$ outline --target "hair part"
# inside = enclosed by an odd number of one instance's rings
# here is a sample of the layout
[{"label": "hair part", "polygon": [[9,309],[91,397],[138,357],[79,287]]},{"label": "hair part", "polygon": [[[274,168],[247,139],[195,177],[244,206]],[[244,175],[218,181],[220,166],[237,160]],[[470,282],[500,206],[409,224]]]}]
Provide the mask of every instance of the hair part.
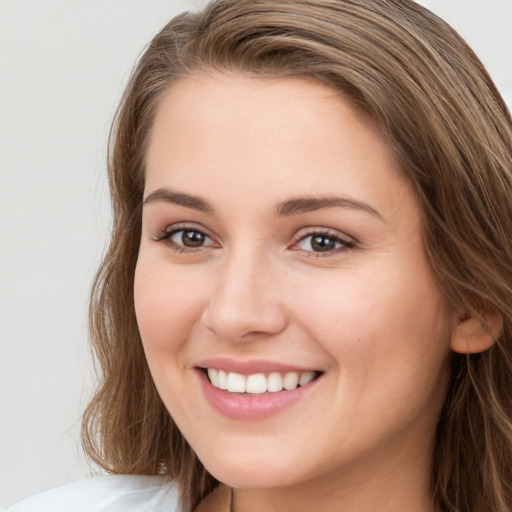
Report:
[{"label": "hair part", "polygon": [[437,430],[432,467],[432,497],[437,512],[504,512],[512,509],[512,262],[512,121],[508,109],[480,61],[455,31],[433,14],[409,0],[217,0],[197,14],[185,13],[175,18],[149,43],[128,83],[111,132],[109,160],[109,179],[114,216],[111,242],[95,280],[91,296],[90,327],[93,348],[100,367],[101,385],[84,414],[83,445],[91,460],[113,473],[166,474],[180,485],[184,505],[192,509],[218,482],[207,472],[177,428],[158,395],[149,372],[135,318],[133,280],[140,238],[145,159],[155,115],[162,97],[176,81],[209,70],[271,78],[300,77],[327,85],[340,93],[344,99],[376,120],[391,146],[401,168],[415,188],[423,217],[424,243],[431,264],[445,294],[456,309],[485,317],[485,311],[503,316],[503,330],[492,349],[473,355],[452,354],[452,379]]}]

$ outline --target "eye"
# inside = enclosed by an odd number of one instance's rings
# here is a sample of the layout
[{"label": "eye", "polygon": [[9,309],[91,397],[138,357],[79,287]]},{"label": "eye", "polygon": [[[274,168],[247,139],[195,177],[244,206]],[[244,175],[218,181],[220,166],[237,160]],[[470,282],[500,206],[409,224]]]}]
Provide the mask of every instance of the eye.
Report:
[{"label": "eye", "polygon": [[174,229],[169,228],[164,232],[154,238],[156,242],[162,242],[170,248],[176,251],[181,252],[199,250],[204,247],[217,245],[209,236],[200,229],[195,227],[189,227],[175,226]]},{"label": "eye", "polygon": [[201,247],[207,245],[213,245],[213,241],[204,233],[196,229],[179,229],[171,232],[168,238],[172,243],[189,248],[194,248]]},{"label": "eye", "polygon": [[331,232],[324,232],[320,231],[316,232],[310,233],[300,239],[295,246],[298,250],[320,254],[321,253],[335,253],[347,249],[355,247],[355,243]]}]

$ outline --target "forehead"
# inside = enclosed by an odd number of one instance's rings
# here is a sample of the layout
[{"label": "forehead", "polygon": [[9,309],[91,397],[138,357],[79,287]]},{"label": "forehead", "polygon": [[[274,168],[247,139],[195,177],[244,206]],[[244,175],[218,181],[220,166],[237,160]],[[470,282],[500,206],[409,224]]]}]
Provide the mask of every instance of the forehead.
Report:
[{"label": "forehead", "polygon": [[[359,130],[373,135],[376,140],[382,136],[376,122],[366,113],[350,106],[341,93],[333,88],[302,77],[272,78],[262,78],[236,73],[202,72],[180,80],[168,89],[161,99],[153,128],[153,141],[166,130],[177,128],[185,137],[191,134],[183,130],[196,121],[201,121],[201,125],[195,125],[193,133],[197,136],[201,135],[200,128],[220,128],[224,129],[238,125],[244,125],[247,129],[237,135],[241,137],[252,135],[255,142],[258,138],[267,142],[269,137],[284,136],[293,124],[295,129],[293,133],[295,139],[299,136],[310,137],[313,129],[321,129],[324,135],[335,123],[339,129],[339,114],[342,113],[346,123],[357,124]],[[214,132],[208,134],[210,139],[215,136]],[[278,129],[288,129],[284,132],[278,133]]]},{"label": "forehead", "polygon": [[353,108],[332,88],[300,78],[263,79],[233,74],[211,74],[203,73],[181,80],[171,87],[163,97],[156,114],[146,161],[146,190],[168,185],[190,192],[200,186],[208,193],[225,195],[234,188],[248,197],[262,187],[276,192],[276,201],[286,199],[277,195],[300,195],[307,191],[320,194],[337,193],[371,196],[374,189],[376,176],[386,185],[393,183],[388,192],[393,193],[407,184],[399,171],[390,148],[376,123],[366,114]]}]

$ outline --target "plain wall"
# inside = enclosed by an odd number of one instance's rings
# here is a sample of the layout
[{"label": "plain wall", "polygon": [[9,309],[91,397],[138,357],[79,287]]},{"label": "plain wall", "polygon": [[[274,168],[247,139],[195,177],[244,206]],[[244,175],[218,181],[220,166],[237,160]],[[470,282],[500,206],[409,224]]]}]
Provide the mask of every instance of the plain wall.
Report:
[{"label": "plain wall", "polygon": [[[90,283],[106,243],[110,219],[105,174],[105,151],[110,121],[132,65],[152,35],[175,13],[202,5],[203,1],[135,0],[0,0],[0,301],[0,509],[32,493],[93,474],[79,448],[80,413],[91,394],[93,375],[87,342],[86,312]],[[512,0],[426,0],[422,2],[455,26],[480,55],[511,107],[512,95]]]}]

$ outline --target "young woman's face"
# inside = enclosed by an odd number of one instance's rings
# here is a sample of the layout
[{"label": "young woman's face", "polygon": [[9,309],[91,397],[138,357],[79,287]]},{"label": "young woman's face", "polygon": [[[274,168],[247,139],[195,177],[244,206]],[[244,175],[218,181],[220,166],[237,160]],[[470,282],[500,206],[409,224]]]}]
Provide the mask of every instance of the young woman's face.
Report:
[{"label": "young woman's face", "polygon": [[263,80],[235,75],[205,74],[183,80],[169,90],[158,110],[148,151],[141,243],[135,278],[135,308],[147,359],[157,387],[171,415],[208,470],[220,480],[236,487],[280,487],[356,474],[369,478],[405,471],[427,475],[433,435],[447,387],[449,342],[456,318],[436,283],[422,244],[420,212],[412,188],[399,171],[387,145],[373,121],[349,106],[332,89],[300,79]]}]

